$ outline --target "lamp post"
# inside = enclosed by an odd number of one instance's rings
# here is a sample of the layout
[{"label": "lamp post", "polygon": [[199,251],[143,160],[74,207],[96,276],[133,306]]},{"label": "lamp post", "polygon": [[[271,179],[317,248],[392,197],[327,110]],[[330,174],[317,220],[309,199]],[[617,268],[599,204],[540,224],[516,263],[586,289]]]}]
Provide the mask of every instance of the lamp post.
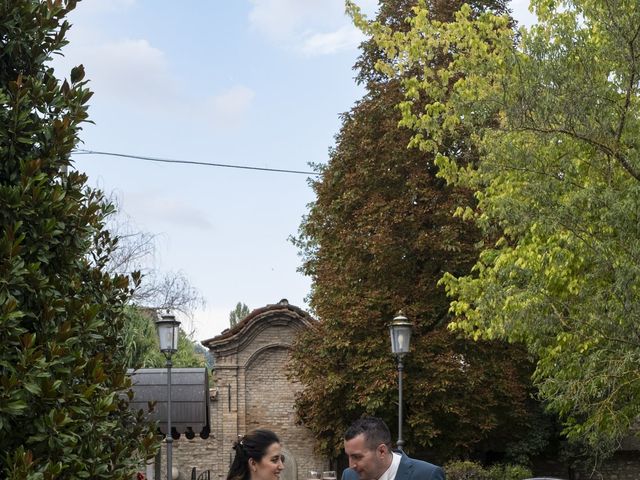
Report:
[{"label": "lamp post", "polygon": [[391,342],[392,353],[396,356],[398,368],[398,387],[399,391],[398,414],[398,436],[397,445],[399,450],[403,451],[404,441],[402,437],[403,415],[403,372],[404,368],[403,361],[404,356],[409,352],[410,342],[413,325],[404,314],[401,310],[396,315],[389,327]]},{"label": "lamp post", "polygon": [[167,453],[167,479],[172,480],[172,445],[173,439],[171,433],[172,428],[171,423],[171,369],[172,365],[171,358],[174,353],[177,352],[178,346],[179,328],[180,322],[176,320],[174,314],[166,313],[156,320],[156,326],[159,338],[160,350],[164,355],[166,359],[167,375],[167,431],[166,435]]}]

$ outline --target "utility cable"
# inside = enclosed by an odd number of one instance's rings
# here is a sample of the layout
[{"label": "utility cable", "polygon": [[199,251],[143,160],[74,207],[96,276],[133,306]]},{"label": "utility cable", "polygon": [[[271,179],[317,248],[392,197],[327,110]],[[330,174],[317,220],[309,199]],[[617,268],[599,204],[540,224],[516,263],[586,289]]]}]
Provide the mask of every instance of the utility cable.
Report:
[{"label": "utility cable", "polygon": [[301,171],[296,170],[280,169],[239,165],[214,163],[194,161],[171,159],[143,156],[111,152],[97,151],[82,149],[77,149],[72,152],[73,154],[92,155],[100,155],[111,156],[135,159],[147,161],[166,163],[200,165],[205,166],[241,169],[285,173],[308,175],[316,176],[321,175],[317,172]]}]

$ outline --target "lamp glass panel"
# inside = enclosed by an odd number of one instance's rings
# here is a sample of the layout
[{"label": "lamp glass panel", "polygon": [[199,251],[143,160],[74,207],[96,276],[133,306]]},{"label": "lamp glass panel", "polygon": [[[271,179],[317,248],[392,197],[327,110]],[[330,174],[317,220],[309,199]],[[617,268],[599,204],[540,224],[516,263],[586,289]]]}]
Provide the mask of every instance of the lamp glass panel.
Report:
[{"label": "lamp glass panel", "polygon": [[157,326],[160,348],[161,351],[166,352],[173,352],[177,351],[178,345],[179,326],[180,322],[174,321],[158,321]]},{"label": "lamp glass panel", "polygon": [[172,333],[172,350],[177,352],[178,348],[179,326],[179,323],[173,324],[171,329]]},{"label": "lamp glass panel", "polygon": [[390,328],[390,333],[392,345],[392,354],[403,354],[409,352],[411,333],[411,325],[392,325]]},{"label": "lamp glass panel", "polygon": [[169,350],[172,346],[172,329],[170,324],[166,323],[158,323],[158,333],[160,348],[161,351]]}]

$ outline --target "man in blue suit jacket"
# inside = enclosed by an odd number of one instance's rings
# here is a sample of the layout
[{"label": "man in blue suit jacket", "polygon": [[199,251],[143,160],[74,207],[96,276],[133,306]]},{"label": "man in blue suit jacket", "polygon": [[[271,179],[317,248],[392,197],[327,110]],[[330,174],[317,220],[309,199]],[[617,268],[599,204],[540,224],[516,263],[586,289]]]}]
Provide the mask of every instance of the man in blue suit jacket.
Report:
[{"label": "man in blue suit jacket", "polygon": [[374,417],[364,417],[353,423],[345,433],[344,438],[344,448],[349,460],[349,468],[343,472],[342,480],[445,480],[445,474],[443,469],[427,462],[410,458],[402,452],[397,453],[391,450],[391,434],[386,424],[381,419]]}]

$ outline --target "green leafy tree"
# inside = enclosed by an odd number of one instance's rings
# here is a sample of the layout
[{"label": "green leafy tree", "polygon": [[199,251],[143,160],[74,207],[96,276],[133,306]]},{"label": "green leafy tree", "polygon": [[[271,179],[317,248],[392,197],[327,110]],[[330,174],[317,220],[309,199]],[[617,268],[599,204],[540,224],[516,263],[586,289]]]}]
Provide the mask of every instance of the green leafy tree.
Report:
[{"label": "green leafy tree", "polygon": [[[196,353],[202,355],[206,366],[211,372],[213,374],[213,370],[215,366],[214,358],[212,353],[199,342],[195,341],[193,345],[194,345],[194,349]],[[210,381],[216,381],[213,375],[211,375]]]},{"label": "green leafy tree", "polygon": [[245,304],[241,302],[238,302],[235,308],[230,312],[229,317],[230,328],[232,328],[236,325],[250,313],[249,307]]},{"label": "green leafy tree", "polygon": [[151,314],[136,307],[129,306],[125,311],[127,320],[122,333],[123,340],[126,350],[126,363],[128,368],[150,368],[161,363],[163,357],[159,349],[159,342],[157,335],[156,328],[152,319],[153,311]]},{"label": "green leafy tree", "polygon": [[[127,307],[126,312],[127,321],[122,333],[126,350],[127,368],[164,368],[166,364],[165,358],[159,349],[159,340],[157,334],[155,322],[157,312],[152,309],[143,309],[136,307]],[[205,355],[184,329],[180,328],[178,342],[178,350],[172,357],[173,367],[206,367],[206,360]]]},{"label": "green leafy tree", "polygon": [[[592,452],[610,452],[640,414],[640,335],[640,286],[640,157],[640,99],[638,92],[640,37],[640,11],[635,1],[571,1],[555,2],[533,0],[539,24],[515,32],[506,17],[487,14],[478,17],[466,6],[451,24],[434,21],[425,2],[414,11],[407,34],[399,34],[381,24],[360,24],[375,36],[378,47],[389,53],[391,61],[379,67],[402,80],[405,98],[401,104],[403,124],[414,129],[413,143],[436,156],[440,176],[451,184],[476,189],[477,206],[460,208],[459,215],[476,220],[477,224],[496,239],[486,244],[471,274],[447,273],[442,281],[453,299],[451,310],[459,318],[452,326],[474,338],[505,339],[523,342],[538,359],[534,379],[552,409],[563,416],[569,438],[588,442]],[[447,137],[464,128],[482,157],[471,168],[448,151]],[[426,68],[438,52],[445,48],[452,53],[445,69],[435,70]],[[424,75],[405,75],[420,68]]]},{"label": "green leafy tree", "polygon": [[75,6],[75,1],[18,0],[0,3],[0,194],[0,337],[3,347],[0,353],[0,477],[14,479],[129,479],[157,446],[153,426],[128,409],[127,392],[131,383],[125,374],[125,347],[120,334],[125,324],[124,308],[132,290],[127,277],[107,274],[105,268],[114,246],[114,240],[104,228],[105,218],[113,211],[100,192],[86,187],[86,176],[69,168],[71,151],[77,143],[81,123],[87,119],[87,102],[90,97],[82,66],[72,69],[69,80],[59,81],[46,62],[65,45],[65,34],[69,27],[65,17]]},{"label": "green leafy tree", "polygon": [[[117,246],[110,255],[106,269],[111,274],[130,275],[134,272],[141,272],[140,281],[129,300],[130,306],[126,310],[127,325],[122,333],[127,350],[127,367],[132,368],[148,368],[164,366],[163,356],[158,350],[159,346],[156,331],[155,320],[160,310],[171,310],[189,318],[193,311],[204,304],[204,300],[182,272],[160,272],[153,262],[155,246],[155,239],[153,235],[135,230],[130,221],[121,211],[110,218],[107,227],[113,236],[117,238]],[[205,365],[204,356],[193,341],[192,336],[183,328],[184,322],[180,329],[179,350],[173,358],[176,367],[195,367]]]},{"label": "green leafy tree", "polygon": [[[390,426],[397,425],[397,375],[386,326],[401,306],[415,323],[412,352],[406,359],[406,449],[440,461],[492,450],[501,451],[526,437],[533,422],[529,361],[522,349],[499,342],[472,342],[448,330],[448,302],[444,289],[436,284],[445,272],[467,273],[477,258],[475,244],[483,239],[477,227],[452,217],[457,205],[473,201],[470,189],[448,187],[443,180],[436,178],[432,155],[406,148],[413,132],[397,126],[401,116],[395,106],[402,98],[399,81],[372,68],[385,56],[373,42],[365,42],[359,64],[359,81],[366,84],[367,94],[345,115],[327,166],[318,166],[322,177],[312,183],[317,198],[303,222],[296,240],[304,258],[303,271],[313,279],[310,303],[320,322],[300,335],[292,354],[292,371],[305,387],[296,399],[299,419],[315,433],[321,451],[332,456],[340,453],[345,426],[364,413],[385,417]],[[410,11],[413,1],[382,1],[378,20],[392,31],[403,31],[402,15]],[[449,21],[462,2],[434,2],[434,16]],[[465,147],[465,137],[458,135],[450,137],[451,149],[461,150],[471,159],[475,153]],[[473,2],[478,9],[503,9],[502,2]]]},{"label": "green leafy tree", "polygon": [[199,350],[196,343],[182,328],[180,331],[180,336],[178,342],[178,352],[171,358],[175,367],[206,367],[206,358]]}]

